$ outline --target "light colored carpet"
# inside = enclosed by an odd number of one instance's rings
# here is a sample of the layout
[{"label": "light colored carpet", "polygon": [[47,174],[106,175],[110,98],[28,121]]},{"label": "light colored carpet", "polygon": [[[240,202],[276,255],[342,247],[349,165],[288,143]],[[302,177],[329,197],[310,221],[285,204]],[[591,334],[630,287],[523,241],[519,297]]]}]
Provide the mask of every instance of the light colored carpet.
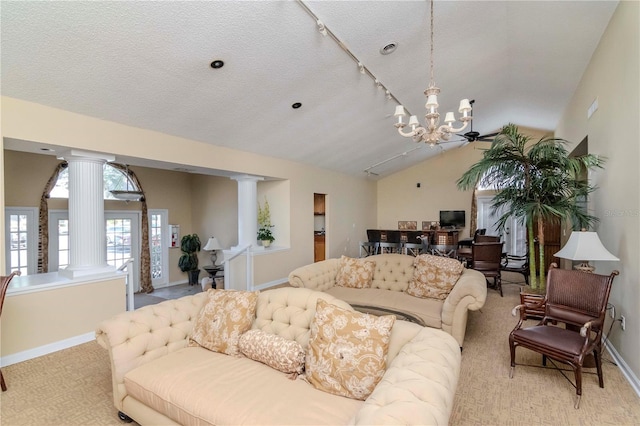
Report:
[{"label": "light colored carpet", "polygon": [[[605,389],[599,389],[596,375],[585,374],[583,378],[583,396],[580,410],[573,409],[575,390],[558,372],[535,367],[517,366],[514,378],[509,380],[509,360],[508,335],[517,320],[509,313],[518,302],[519,285],[505,283],[503,299],[495,290],[489,290],[487,302],[482,312],[470,312],[462,360],[462,367],[450,425],[640,425],[640,400],[617,367],[606,361],[604,367]],[[93,341],[73,348],[7,367],[2,368],[9,390],[0,394],[0,425],[121,425],[112,401],[109,359],[106,351]],[[518,362],[540,365],[540,357],[524,349],[518,349]]]}]

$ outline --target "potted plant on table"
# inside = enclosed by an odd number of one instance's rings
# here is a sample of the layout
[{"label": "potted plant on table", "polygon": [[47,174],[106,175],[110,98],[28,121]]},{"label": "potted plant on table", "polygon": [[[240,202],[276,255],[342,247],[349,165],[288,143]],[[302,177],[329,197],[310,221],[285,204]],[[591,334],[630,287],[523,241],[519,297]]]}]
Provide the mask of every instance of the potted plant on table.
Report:
[{"label": "potted plant on table", "polygon": [[269,247],[270,245],[275,239],[271,231],[273,225],[271,224],[269,204],[265,197],[264,207],[261,207],[259,202],[258,205],[258,220],[259,228],[257,234],[257,239],[261,242],[263,247]]},{"label": "potted plant on table", "polygon": [[182,272],[188,272],[189,285],[197,284],[200,271],[198,268],[199,261],[198,260],[197,254],[201,249],[201,242],[197,234],[188,234],[183,236],[181,240],[181,248],[182,254],[179,259],[178,265]]}]

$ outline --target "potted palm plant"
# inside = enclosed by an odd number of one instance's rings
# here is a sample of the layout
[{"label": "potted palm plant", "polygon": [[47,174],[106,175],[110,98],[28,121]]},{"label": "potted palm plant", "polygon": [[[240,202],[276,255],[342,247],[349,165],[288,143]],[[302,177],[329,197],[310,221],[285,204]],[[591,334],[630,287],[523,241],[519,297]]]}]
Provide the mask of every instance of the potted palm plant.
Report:
[{"label": "potted palm plant", "polygon": [[[569,220],[575,229],[587,228],[597,222],[597,218],[586,213],[582,203],[595,188],[579,176],[582,170],[603,166],[603,159],[590,154],[571,158],[565,146],[567,141],[551,137],[543,138],[531,144],[531,138],[519,132],[517,126],[508,123],[495,138],[490,148],[484,151],[482,159],[473,165],[462,176],[457,182],[458,188],[464,190],[474,189],[478,184],[495,187],[496,193],[491,207],[497,211],[503,207],[505,213],[498,219],[497,226],[499,230],[503,230],[510,216],[518,218],[526,224],[530,257],[529,265],[530,283],[531,289],[542,291],[545,285],[544,230],[545,222]],[[534,255],[536,239],[539,245],[539,253],[538,266]],[[533,230],[536,222],[537,229]]]},{"label": "potted palm plant", "polygon": [[178,265],[182,272],[188,272],[189,285],[197,284],[200,271],[198,268],[199,263],[197,254],[201,249],[201,242],[197,234],[188,234],[183,236],[181,240],[181,248],[182,254],[179,259]]},{"label": "potted palm plant", "polygon": [[267,200],[265,196],[264,208],[258,202],[258,222],[259,228],[257,234],[257,239],[261,242],[263,247],[269,247],[270,245],[275,239],[271,231],[273,225],[271,224],[270,211],[269,205]]}]

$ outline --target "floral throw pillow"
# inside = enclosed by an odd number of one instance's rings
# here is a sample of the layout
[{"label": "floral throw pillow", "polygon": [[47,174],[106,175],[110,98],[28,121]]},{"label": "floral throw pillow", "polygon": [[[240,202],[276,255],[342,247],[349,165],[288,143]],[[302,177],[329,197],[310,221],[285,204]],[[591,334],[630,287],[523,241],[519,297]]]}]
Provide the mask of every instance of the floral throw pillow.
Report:
[{"label": "floral throw pillow", "polygon": [[416,257],[414,261],[414,273],[412,281],[410,282],[406,292],[410,295],[421,298],[430,298],[442,300],[446,299],[449,294],[458,280],[464,269],[462,263],[455,259],[425,254]]},{"label": "floral throw pillow", "polygon": [[239,355],[238,344],[240,336],[250,328],[254,320],[259,291],[253,292],[229,290],[208,290],[208,300],[201,310],[195,323],[189,341],[189,346],[200,346],[210,350],[231,355]]},{"label": "floral throw pillow", "polygon": [[364,259],[350,258],[343,255],[340,260],[340,264],[336,278],[336,286],[355,288],[370,288],[371,286],[375,265],[374,261]]},{"label": "floral throw pillow", "polygon": [[251,359],[265,364],[284,373],[289,373],[300,374],[304,371],[305,357],[305,350],[298,342],[276,335],[255,329],[248,331],[241,336],[239,342],[239,348],[243,355]]},{"label": "floral throw pillow", "polygon": [[395,321],[395,315],[377,316],[343,309],[318,298],[315,317],[312,326],[305,367],[307,380],[316,388],[333,394],[360,400],[366,399],[385,373],[385,362],[389,344],[391,329]]}]

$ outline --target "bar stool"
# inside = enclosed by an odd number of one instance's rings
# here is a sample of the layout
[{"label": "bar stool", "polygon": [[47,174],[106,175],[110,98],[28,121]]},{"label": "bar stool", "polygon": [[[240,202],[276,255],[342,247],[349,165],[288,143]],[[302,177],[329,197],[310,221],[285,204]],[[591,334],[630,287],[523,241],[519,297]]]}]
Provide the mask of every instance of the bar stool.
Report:
[{"label": "bar stool", "polygon": [[361,241],[360,243],[359,252],[359,256],[360,258],[378,254],[379,246],[379,242],[375,242]]},{"label": "bar stool", "polygon": [[394,253],[401,254],[402,252],[402,243],[398,242],[380,242],[379,245],[379,254]]},{"label": "bar stool", "polygon": [[407,242],[402,244],[402,252],[406,255],[417,256],[424,253],[424,248],[422,243],[411,243]]}]

